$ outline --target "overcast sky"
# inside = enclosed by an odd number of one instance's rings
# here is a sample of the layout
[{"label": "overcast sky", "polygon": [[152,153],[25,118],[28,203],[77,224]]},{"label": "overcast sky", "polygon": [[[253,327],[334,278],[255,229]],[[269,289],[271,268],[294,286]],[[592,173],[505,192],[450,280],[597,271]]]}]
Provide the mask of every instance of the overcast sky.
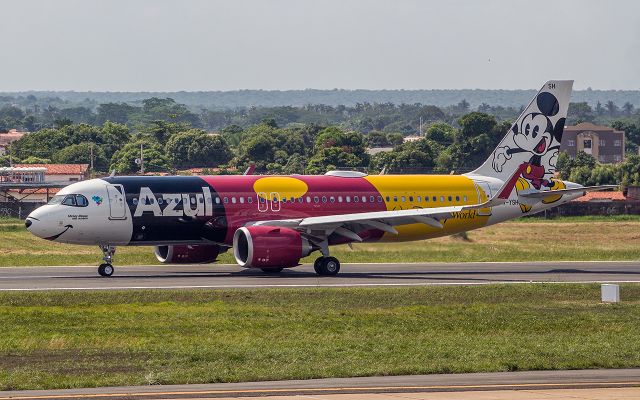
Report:
[{"label": "overcast sky", "polygon": [[218,1],[112,0],[98,1],[80,0],[0,1],[0,91],[42,90],[147,91],[336,88],[354,89],[539,88],[546,79],[576,79],[576,89],[640,89],[640,1],[562,0],[515,1],[311,0],[240,0]]}]

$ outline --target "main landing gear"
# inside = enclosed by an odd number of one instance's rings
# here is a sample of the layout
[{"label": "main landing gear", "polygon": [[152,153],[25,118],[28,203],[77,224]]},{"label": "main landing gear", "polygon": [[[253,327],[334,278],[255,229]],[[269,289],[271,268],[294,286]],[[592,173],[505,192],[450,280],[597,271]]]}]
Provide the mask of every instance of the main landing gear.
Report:
[{"label": "main landing gear", "polygon": [[114,254],[116,250],[115,246],[105,245],[99,245],[104,255],[102,259],[106,262],[101,264],[98,268],[98,274],[104,277],[109,277],[113,274],[114,270],[112,263],[112,259]]},{"label": "main landing gear", "polygon": [[317,274],[323,276],[332,276],[337,275],[340,270],[340,263],[337,258],[328,256],[328,257],[323,256],[316,259],[314,263],[314,269]]}]

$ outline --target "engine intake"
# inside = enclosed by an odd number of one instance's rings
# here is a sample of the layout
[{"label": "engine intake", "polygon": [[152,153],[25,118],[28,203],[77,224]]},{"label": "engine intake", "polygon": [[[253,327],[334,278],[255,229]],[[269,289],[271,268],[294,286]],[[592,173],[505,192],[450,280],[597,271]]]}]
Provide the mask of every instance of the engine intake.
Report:
[{"label": "engine intake", "polygon": [[187,264],[206,263],[210,263],[215,261],[220,253],[220,247],[216,245],[170,245],[166,246],[156,246],[154,252],[158,260],[162,263]]},{"label": "engine intake", "polygon": [[242,227],[236,230],[233,240],[234,257],[240,266],[248,268],[275,268],[296,266],[301,258],[310,254],[314,249],[307,239],[302,237],[300,232],[289,228],[266,226],[253,226],[249,227]]}]

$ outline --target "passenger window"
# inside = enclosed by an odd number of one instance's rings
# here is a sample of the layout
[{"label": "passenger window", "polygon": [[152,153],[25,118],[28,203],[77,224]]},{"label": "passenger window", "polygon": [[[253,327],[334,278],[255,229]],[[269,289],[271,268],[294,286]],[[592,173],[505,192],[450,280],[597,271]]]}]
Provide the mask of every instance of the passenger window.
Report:
[{"label": "passenger window", "polygon": [[314,203],[319,203],[319,198],[318,196],[314,196]]},{"label": "passenger window", "polygon": [[223,204],[228,204],[229,200],[228,201],[228,197],[224,197],[223,202],[225,203]]},{"label": "passenger window", "polygon": [[204,199],[203,197],[199,197],[198,200],[199,203],[202,204],[204,203]]},{"label": "passenger window", "polygon": [[335,197],[333,196],[330,197],[330,202],[333,203],[335,203]]},{"label": "passenger window", "polygon": [[446,201],[444,200],[444,196],[441,196],[440,199],[441,203],[442,202]]},{"label": "passenger window", "polygon": [[353,198],[354,202],[359,202],[359,196],[354,196]]},{"label": "passenger window", "polygon": [[132,201],[133,204],[136,205],[138,204],[138,198],[133,198]]},{"label": "passenger window", "polygon": [[381,202],[379,203],[383,202],[382,196],[378,196],[377,198],[378,202]]},{"label": "passenger window", "polygon": [[148,199],[149,203],[150,204],[154,204],[154,200],[155,200],[154,198],[150,198]]},{"label": "passenger window", "polygon": [[432,199],[434,203],[435,202],[437,201],[437,197],[435,196],[434,195]]},{"label": "passenger window", "polygon": [[[175,202],[176,204],[180,203],[180,199],[179,198],[175,198]],[[218,202],[219,204],[219,200],[218,198]]]},{"label": "passenger window", "polygon": [[417,202],[421,202],[421,196],[417,196]]},{"label": "passenger window", "polygon": [[405,196],[401,196],[401,201],[404,202],[406,201],[406,197]]},{"label": "passenger window", "polygon": [[398,201],[398,197],[396,196],[394,196],[393,201],[396,202]]},{"label": "passenger window", "polygon": [[304,201],[302,197],[300,197],[299,199],[298,197],[298,202],[301,203],[305,202]]},{"label": "passenger window", "polygon": [[362,202],[366,202],[367,200],[366,196],[362,196]]},{"label": "passenger window", "polygon": [[285,197],[282,198],[282,203],[286,203],[287,202],[287,198]]},{"label": "passenger window", "polygon": [[350,196],[346,196],[346,202],[349,203],[351,202],[351,200]]},{"label": "passenger window", "polygon": [[389,196],[385,196],[387,197],[385,198],[387,202],[390,202],[390,197]]},{"label": "passenger window", "polygon": [[239,202],[242,204],[244,204],[244,197],[239,197]]},{"label": "passenger window", "polygon": [[312,197],[308,196],[306,198],[307,203],[311,203],[311,198]]},{"label": "passenger window", "polygon": [[342,196],[338,196],[338,201],[340,204],[343,200]]},{"label": "passenger window", "polygon": [[190,197],[190,203],[193,205],[197,204],[195,203],[197,202],[195,197]]},{"label": "passenger window", "polygon": [[247,199],[247,203],[251,204],[253,201],[251,196],[248,196]]},{"label": "passenger window", "polygon": [[[220,204],[220,198],[216,196],[215,198],[215,202],[216,204]],[[177,201],[176,202],[177,204]]]},{"label": "passenger window", "polygon": [[458,196],[456,196],[456,201],[460,201],[460,197]]},{"label": "passenger window", "polygon": [[370,196],[369,200],[371,201],[369,202],[373,202],[371,203],[375,202],[375,197],[374,196]]},{"label": "passenger window", "polygon": [[163,202],[163,199],[160,197],[157,198],[157,202],[160,206]]},{"label": "passenger window", "polygon": [[322,203],[326,203],[327,202],[327,198],[326,196],[322,196]]},{"label": "passenger window", "polygon": [[409,196],[409,201],[412,202],[413,202],[413,196]]},{"label": "passenger window", "polygon": [[232,204],[236,204],[236,197],[232,197],[231,200]]},{"label": "passenger window", "polygon": [[463,201],[466,202],[468,201],[468,197],[466,195],[463,197]]},{"label": "passenger window", "polygon": [[429,201],[429,197],[427,196],[424,197],[426,203],[427,202]]}]

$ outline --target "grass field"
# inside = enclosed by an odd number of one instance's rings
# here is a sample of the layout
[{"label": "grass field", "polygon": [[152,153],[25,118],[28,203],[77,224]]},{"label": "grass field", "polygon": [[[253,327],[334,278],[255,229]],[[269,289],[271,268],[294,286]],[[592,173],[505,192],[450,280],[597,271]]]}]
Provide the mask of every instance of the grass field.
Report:
[{"label": "grass field", "polygon": [[627,284],[621,287],[623,303],[615,305],[599,304],[599,285],[553,284],[527,284],[455,287],[303,289],[272,290],[69,292],[0,293],[0,389],[55,388],[124,385],[194,383],[378,375],[555,369],[640,367],[640,285]]},{"label": "grass field", "polygon": [[[468,233],[469,242],[459,238],[447,237],[427,241],[392,244],[356,244],[353,251],[344,245],[332,249],[332,254],[344,262],[431,262],[565,260],[640,260],[640,216],[617,216],[612,217],[579,217],[550,220],[528,218],[500,224]],[[28,234],[20,220],[0,220],[0,266],[53,265],[97,265],[101,259],[101,253],[96,247],[67,245],[48,242]],[[158,264],[151,247],[120,247],[116,253],[115,264],[126,265]],[[229,252],[220,256],[220,263],[235,263]],[[311,262],[318,256],[314,254],[302,262]]]}]

